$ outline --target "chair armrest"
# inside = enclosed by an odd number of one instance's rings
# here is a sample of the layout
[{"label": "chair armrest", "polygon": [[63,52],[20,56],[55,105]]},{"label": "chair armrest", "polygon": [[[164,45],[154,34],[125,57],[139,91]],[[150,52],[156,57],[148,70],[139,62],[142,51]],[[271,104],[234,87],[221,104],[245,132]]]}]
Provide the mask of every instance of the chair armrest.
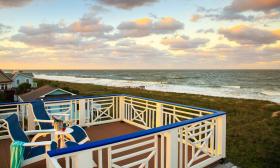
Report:
[{"label": "chair armrest", "polygon": [[51,145],[52,141],[43,141],[39,142],[32,142],[26,143],[22,146],[27,146],[25,147],[29,146],[27,147],[36,146],[45,146],[49,145],[47,146]]},{"label": "chair armrest", "polygon": [[25,131],[26,136],[27,135],[31,135],[41,133],[45,133],[50,134],[56,131],[55,129],[47,129],[45,130],[39,130]]},{"label": "chair armrest", "polygon": [[44,120],[38,119],[34,119],[35,122],[48,123],[54,123],[54,120]]},{"label": "chair armrest", "polygon": [[70,114],[62,113],[51,113],[52,116],[70,116]]}]

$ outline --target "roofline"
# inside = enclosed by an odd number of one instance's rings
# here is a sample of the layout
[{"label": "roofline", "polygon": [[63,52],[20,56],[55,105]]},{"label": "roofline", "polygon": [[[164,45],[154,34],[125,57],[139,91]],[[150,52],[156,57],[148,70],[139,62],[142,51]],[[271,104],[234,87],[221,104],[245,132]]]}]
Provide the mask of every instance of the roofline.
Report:
[{"label": "roofline", "polygon": [[[0,69],[0,73],[2,73],[5,77],[9,79],[9,81],[4,81],[5,83],[12,82],[14,81],[8,76],[7,76],[5,72]],[[3,83],[2,81],[1,83]]]},{"label": "roofline", "polygon": [[33,78],[32,76],[29,76],[22,73],[18,73],[18,72],[14,74],[13,73],[12,79],[14,79],[17,75],[21,75],[26,77]]},{"label": "roofline", "polygon": [[53,88],[55,89],[49,92],[44,94],[45,95],[43,95],[39,97],[44,97],[49,94],[58,90],[60,90],[70,94],[73,96],[73,95],[77,95],[75,94],[60,88]]}]

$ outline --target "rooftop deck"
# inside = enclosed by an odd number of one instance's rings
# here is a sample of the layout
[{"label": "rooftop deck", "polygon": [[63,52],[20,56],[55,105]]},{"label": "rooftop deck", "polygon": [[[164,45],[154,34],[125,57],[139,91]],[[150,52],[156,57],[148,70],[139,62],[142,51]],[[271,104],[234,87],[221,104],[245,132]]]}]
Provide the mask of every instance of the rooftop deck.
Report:
[{"label": "rooftop deck", "polygon": [[[142,129],[124,122],[112,122],[114,123],[104,124],[87,127],[85,128],[88,135],[92,141],[95,141],[109,138],[127,134],[142,130]],[[1,156],[0,163],[0,167],[3,168],[10,168],[10,145],[11,141],[10,139],[6,139],[4,140],[0,140],[0,148],[1,146],[0,155]],[[46,161],[42,161],[23,167],[26,168],[45,168],[46,166]]]},{"label": "rooftop deck", "polygon": [[[160,101],[127,95],[110,95],[99,97],[86,97],[71,99],[45,101],[45,107],[49,114],[53,112],[62,112],[71,114],[71,119],[74,124],[78,124],[84,127],[92,142],[74,147],[59,149],[55,151],[51,151],[46,154],[46,161],[41,161],[24,167],[30,168],[63,168],[93,167],[91,159],[97,167],[113,167],[117,168],[122,167],[151,167],[166,168],[176,167],[180,168],[187,167],[193,168],[204,167],[209,167],[218,160],[225,157],[225,113],[208,109],[199,108]],[[35,129],[34,120],[30,114],[29,102],[18,104],[0,104],[0,118],[3,110],[2,115],[8,115],[12,113],[17,113],[21,121],[22,127],[26,130],[31,130]],[[5,130],[1,129],[1,121],[0,124],[0,157],[0,167],[8,168],[10,159],[9,146],[11,142],[5,134]]]}]

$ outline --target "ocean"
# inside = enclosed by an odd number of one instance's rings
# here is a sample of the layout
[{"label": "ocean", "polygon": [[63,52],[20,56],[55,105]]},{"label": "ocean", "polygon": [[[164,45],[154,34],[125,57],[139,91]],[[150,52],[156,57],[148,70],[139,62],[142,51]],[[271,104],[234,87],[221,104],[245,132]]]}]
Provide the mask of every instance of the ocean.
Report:
[{"label": "ocean", "polygon": [[242,98],[251,99],[268,100],[274,102],[280,103],[280,70],[35,70],[33,71],[35,78],[80,83],[88,83],[107,86],[128,87],[138,87],[143,86],[148,90],[166,91],[171,92],[186,93],[225,97]]}]

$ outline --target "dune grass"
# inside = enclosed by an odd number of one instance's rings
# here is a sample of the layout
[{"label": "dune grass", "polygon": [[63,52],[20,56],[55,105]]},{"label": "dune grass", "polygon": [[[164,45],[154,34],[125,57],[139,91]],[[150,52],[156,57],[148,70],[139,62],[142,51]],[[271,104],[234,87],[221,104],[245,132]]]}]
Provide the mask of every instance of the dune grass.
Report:
[{"label": "dune grass", "polygon": [[80,95],[91,95],[114,94],[118,94],[122,93],[139,96],[189,105],[208,108],[225,111],[227,114],[227,143],[226,147],[227,155],[227,160],[241,167],[248,168],[275,168],[280,166],[280,118],[276,117],[272,118],[272,113],[276,111],[280,111],[280,105],[278,104],[267,101],[226,98],[188,94],[153,91],[131,88],[124,88],[100,86],[89,84],[81,84],[42,80],[37,80],[39,86],[47,84],[63,88],[67,87],[79,91]]}]

